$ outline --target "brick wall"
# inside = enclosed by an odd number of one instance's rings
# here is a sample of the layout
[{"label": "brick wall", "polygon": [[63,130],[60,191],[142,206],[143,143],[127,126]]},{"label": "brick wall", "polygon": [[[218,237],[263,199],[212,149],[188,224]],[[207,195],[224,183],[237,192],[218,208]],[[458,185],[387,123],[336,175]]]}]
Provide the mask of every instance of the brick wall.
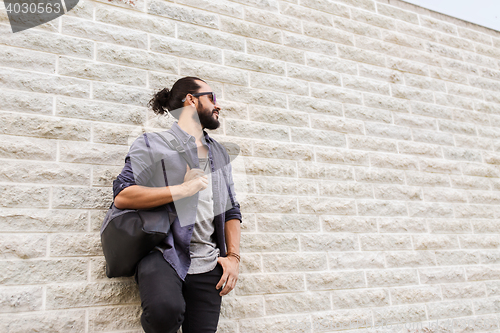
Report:
[{"label": "brick wall", "polygon": [[106,279],[98,230],[111,198],[111,182],[120,170],[129,144],[143,131],[169,127],[173,119],[156,117],[145,107],[153,91],[189,74],[206,79],[221,99],[223,126],[213,135],[221,141],[238,143],[242,152],[234,163],[244,217],[241,274],[237,289],[224,299],[219,332],[325,332],[384,324],[400,324],[414,332],[431,322],[451,332],[449,319],[464,319],[478,331],[498,331],[500,288],[500,152],[500,33],[395,0],[212,0],[126,0],[81,0],[76,10],[42,26],[12,35],[4,7],[0,15],[0,332],[140,332],[140,302],[133,279]]}]

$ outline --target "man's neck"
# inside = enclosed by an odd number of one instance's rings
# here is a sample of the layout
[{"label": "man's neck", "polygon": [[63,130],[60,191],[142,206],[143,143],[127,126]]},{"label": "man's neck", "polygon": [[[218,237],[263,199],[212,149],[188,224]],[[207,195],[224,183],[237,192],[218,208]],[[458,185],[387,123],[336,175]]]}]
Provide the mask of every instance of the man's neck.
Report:
[{"label": "man's neck", "polygon": [[201,143],[201,142],[203,135],[203,129],[200,124],[192,119],[192,117],[182,117],[182,113],[179,119],[178,123],[179,127],[187,133],[195,137],[195,139],[197,143]]}]

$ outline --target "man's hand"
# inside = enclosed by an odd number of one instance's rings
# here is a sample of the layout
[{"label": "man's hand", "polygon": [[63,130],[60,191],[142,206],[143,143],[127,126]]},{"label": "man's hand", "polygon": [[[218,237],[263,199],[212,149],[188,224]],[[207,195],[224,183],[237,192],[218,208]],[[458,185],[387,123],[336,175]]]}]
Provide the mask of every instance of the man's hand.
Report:
[{"label": "man's hand", "polygon": [[239,264],[238,260],[234,257],[218,257],[218,263],[222,266],[223,270],[223,274],[220,280],[216,286],[216,289],[220,289],[224,284],[224,287],[220,293],[220,296],[223,296],[227,294],[232,290],[233,290],[235,286],[238,279],[239,269]]},{"label": "man's hand", "polygon": [[187,171],[185,175],[183,184],[182,185],[187,196],[191,196],[198,192],[207,188],[208,186],[208,176],[204,174],[203,170],[197,168],[191,169],[187,165]]}]

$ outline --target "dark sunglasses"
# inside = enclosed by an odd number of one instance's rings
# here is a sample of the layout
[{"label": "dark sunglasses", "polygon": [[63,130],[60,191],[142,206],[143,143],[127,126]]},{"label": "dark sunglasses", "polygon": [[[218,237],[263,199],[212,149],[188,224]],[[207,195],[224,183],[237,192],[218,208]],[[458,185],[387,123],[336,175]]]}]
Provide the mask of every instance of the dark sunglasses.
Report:
[{"label": "dark sunglasses", "polygon": [[[195,93],[191,94],[192,96],[197,97],[205,95],[209,95],[209,98],[211,102],[215,105],[216,103],[216,97],[215,93],[211,92],[204,92],[200,93]],[[182,102],[185,102],[186,100],[186,98],[182,99]]]}]

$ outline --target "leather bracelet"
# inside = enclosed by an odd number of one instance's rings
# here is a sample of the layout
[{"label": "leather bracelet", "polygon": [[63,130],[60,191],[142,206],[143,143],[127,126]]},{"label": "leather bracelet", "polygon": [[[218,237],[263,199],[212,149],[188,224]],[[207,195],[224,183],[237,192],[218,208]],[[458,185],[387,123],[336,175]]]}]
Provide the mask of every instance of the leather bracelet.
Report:
[{"label": "leather bracelet", "polygon": [[235,257],[238,261],[239,263],[240,261],[240,255],[237,254],[233,252],[229,252],[228,251],[227,256],[231,256]]}]

